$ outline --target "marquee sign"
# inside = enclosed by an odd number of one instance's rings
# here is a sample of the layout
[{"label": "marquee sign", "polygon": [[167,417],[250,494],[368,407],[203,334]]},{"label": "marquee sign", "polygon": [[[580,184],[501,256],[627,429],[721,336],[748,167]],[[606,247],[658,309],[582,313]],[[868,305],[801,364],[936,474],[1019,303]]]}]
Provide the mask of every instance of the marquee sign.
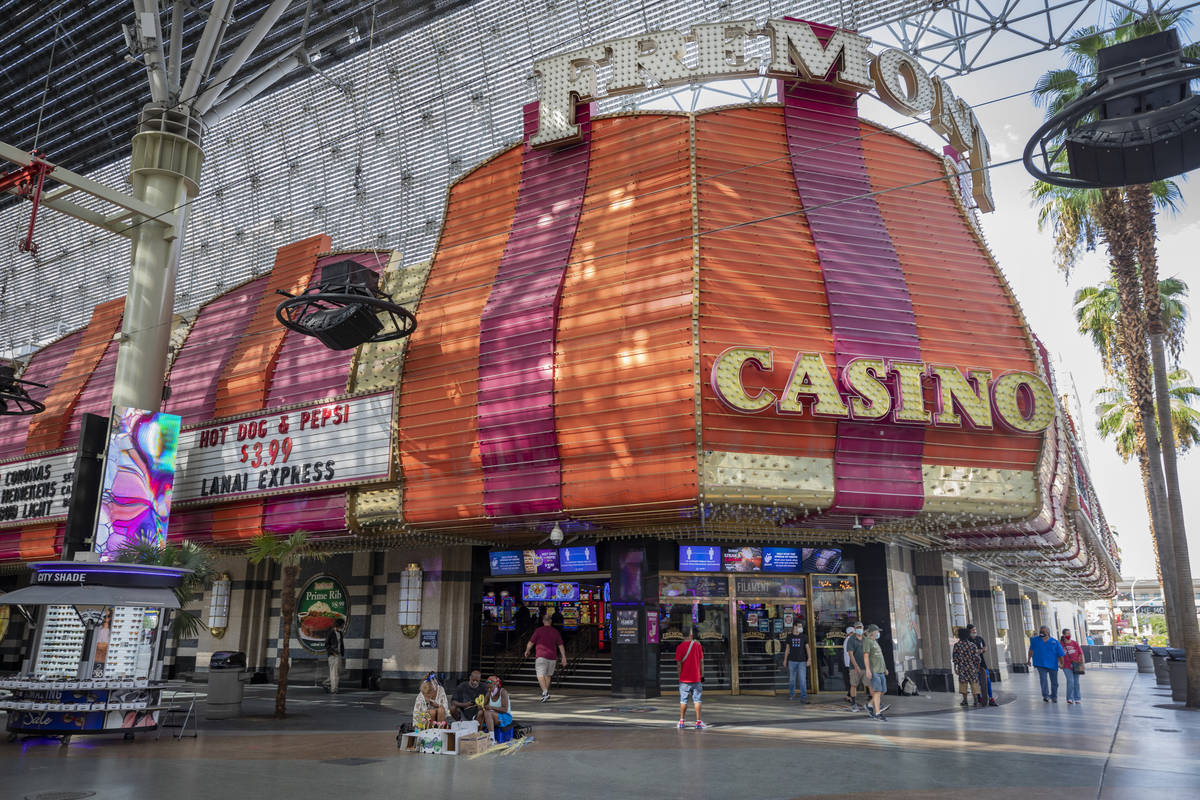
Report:
[{"label": "marquee sign", "polygon": [[[973,175],[972,192],[981,212],[994,211],[988,172],[991,151],[972,108],[956,96],[943,80],[931,76],[913,56],[893,47],[873,56],[867,49],[872,40],[848,30],[777,18],[759,26],[753,19],[697,25],[689,31],[656,31],[597,44],[534,62],[534,71],[541,77],[537,133],[529,139],[532,147],[552,147],[578,141],[582,133],[575,119],[575,105],[608,96],[645,91],[649,85],[670,86],[711,79],[766,76],[811,82],[825,82],[857,92],[873,91],[880,100],[901,114],[918,118],[928,115],[927,123],[959,153],[966,154]],[[753,40],[765,38],[770,55],[767,60],[752,54],[763,49]],[[601,74],[608,76],[602,92],[599,86]]]},{"label": "marquee sign", "polygon": [[74,449],[30,459],[23,459],[0,464],[0,528],[10,527],[65,518],[68,510],[76,455]]},{"label": "marquee sign", "polygon": [[[714,360],[709,383],[719,401],[742,413],[756,413],[769,409],[780,415],[803,415],[806,407],[815,418],[879,421],[991,430],[995,420],[1016,433],[1040,433],[1052,423],[1056,412],[1053,392],[1041,377],[1031,372],[1011,371],[994,378],[991,369],[969,369],[965,376],[958,367],[878,358],[856,358],[832,374],[819,353],[798,353],[786,382],[778,393],[767,387],[748,388],[742,374],[747,365],[767,374],[773,371],[775,353],[769,348],[737,347],[727,349]],[[926,407],[924,383],[931,382],[935,390],[932,407]]]},{"label": "marquee sign", "polygon": [[350,484],[359,485],[391,478],[391,430],[393,415],[393,393],[386,392],[320,404],[290,407],[257,415],[192,426],[181,434],[173,501],[175,505],[194,505],[250,497],[314,491]]}]

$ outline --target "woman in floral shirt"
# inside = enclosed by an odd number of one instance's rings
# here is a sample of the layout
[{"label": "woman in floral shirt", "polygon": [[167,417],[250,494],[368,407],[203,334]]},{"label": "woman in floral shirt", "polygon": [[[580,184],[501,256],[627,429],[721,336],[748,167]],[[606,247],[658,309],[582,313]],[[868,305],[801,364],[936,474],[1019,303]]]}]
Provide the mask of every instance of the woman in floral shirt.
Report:
[{"label": "woman in floral shirt", "polygon": [[981,666],[981,661],[978,648],[970,639],[966,628],[960,628],[957,632],[959,641],[955,643],[952,652],[953,668],[959,679],[962,698],[960,705],[969,706],[968,698],[972,695],[976,696],[976,705],[980,705],[978,698],[980,693],[978,680]]}]

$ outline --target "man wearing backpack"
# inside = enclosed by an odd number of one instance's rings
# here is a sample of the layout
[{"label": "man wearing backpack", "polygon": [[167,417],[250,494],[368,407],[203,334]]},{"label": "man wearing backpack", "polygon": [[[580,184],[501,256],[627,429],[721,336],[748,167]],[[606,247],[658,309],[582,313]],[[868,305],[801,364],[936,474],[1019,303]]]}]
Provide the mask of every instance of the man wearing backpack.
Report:
[{"label": "man wearing backpack", "polygon": [[679,671],[680,716],[678,726],[681,730],[686,727],[685,717],[689,697],[694,704],[696,717],[696,729],[703,729],[707,727],[701,718],[703,667],[703,648],[695,636],[694,626],[685,633],[685,639],[678,645],[675,656]]}]

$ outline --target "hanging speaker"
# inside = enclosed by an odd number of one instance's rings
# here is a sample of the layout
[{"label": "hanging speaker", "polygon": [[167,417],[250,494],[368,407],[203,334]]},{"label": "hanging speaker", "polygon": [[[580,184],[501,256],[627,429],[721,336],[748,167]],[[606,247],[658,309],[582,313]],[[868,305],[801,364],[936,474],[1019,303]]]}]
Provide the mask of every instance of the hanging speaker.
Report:
[{"label": "hanging speaker", "polygon": [[299,296],[278,292],[288,298],[276,308],[277,321],[290,329],[316,338],[332,350],[347,350],[369,342],[382,342],[409,336],[415,330],[416,320],[412,313],[392,301],[390,296],[379,291],[377,273],[354,261],[348,259],[323,266],[319,283]]},{"label": "hanging speaker", "polygon": [[64,539],[62,558],[70,561],[75,553],[88,550],[95,528],[103,469],[103,458],[107,445],[109,426],[109,418],[85,412],[82,416],[80,438],[78,444]]}]

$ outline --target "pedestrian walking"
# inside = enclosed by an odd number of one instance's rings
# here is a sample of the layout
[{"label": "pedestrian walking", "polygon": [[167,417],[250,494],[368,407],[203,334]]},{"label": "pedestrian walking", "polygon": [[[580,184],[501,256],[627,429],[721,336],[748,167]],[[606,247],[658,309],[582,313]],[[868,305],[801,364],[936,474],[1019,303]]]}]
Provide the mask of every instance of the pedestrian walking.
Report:
[{"label": "pedestrian walking", "polygon": [[971,695],[975,695],[975,706],[983,705],[979,689],[979,678],[981,659],[979,648],[971,641],[967,628],[959,628],[957,632],[958,640],[954,645],[952,651],[952,661],[955,673],[959,679],[962,698],[960,705],[965,707],[970,705],[968,699]]},{"label": "pedestrian walking", "polygon": [[864,682],[864,677],[867,673],[866,664],[864,657],[864,625],[860,622],[855,624],[851,635],[847,636],[846,651],[848,656],[850,672],[849,693],[849,699],[852,711],[860,711],[864,708],[857,703],[857,691],[860,682],[869,693],[870,687]]},{"label": "pedestrian walking", "polygon": [[565,668],[567,664],[565,649],[562,637],[558,630],[552,626],[551,614],[545,613],[542,617],[542,624],[531,635],[525,650],[525,657],[529,657],[531,649],[535,654],[535,674],[542,693],[540,702],[547,702],[550,698],[549,690],[555,669],[555,660],[556,652],[561,655],[561,665]]},{"label": "pedestrian walking", "polygon": [[865,676],[870,693],[868,713],[871,718],[878,721],[887,721],[884,712],[891,706],[882,706],[882,697],[886,689],[886,677],[888,673],[883,653],[878,641],[881,629],[875,624],[871,624],[867,627],[863,641],[864,662],[866,667]]},{"label": "pedestrian walking", "polygon": [[798,686],[802,704],[809,704],[807,689],[807,671],[810,654],[808,641],[804,634],[803,624],[796,622],[785,644],[783,664],[788,673],[789,700],[794,700]]},{"label": "pedestrian walking", "polygon": [[854,635],[854,626],[850,625],[845,628],[845,635],[842,646],[843,652],[843,663],[842,670],[844,681],[847,691],[845,698],[852,706],[854,703],[854,697],[851,691],[850,674],[850,657],[848,649],[849,644]]},{"label": "pedestrian walking", "polygon": [[1080,644],[1073,639],[1069,629],[1063,629],[1060,642],[1064,652],[1063,663],[1063,669],[1066,687],[1066,700],[1068,704],[1080,704],[1080,676],[1085,673],[1085,657]]},{"label": "pedestrian walking", "polygon": [[986,694],[986,705],[994,707],[998,705],[994,698],[990,673],[987,662],[987,643],[983,636],[979,634],[975,624],[968,624],[967,629],[969,638],[979,651],[980,657],[980,670],[979,674],[980,694],[977,698],[979,704],[984,704],[984,699],[982,695]]},{"label": "pedestrian walking", "polygon": [[675,657],[679,671],[680,716],[677,726],[681,729],[686,728],[685,715],[689,700],[694,704],[697,730],[707,728],[701,717],[703,670],[703,648],[695,636],[695,630],[693,626],[685,634],[685,638],[677,647]]},{"label": "pedestrian walking", "polygon": [[328,691],[332,694],[337,694],[339,689],[340,669],[345,657],[344,639],[343,630],[345,621],[341,618],[335,618],[334,627],[326,636],[325,644],[328,666]]},{"label": "pedestrian walking", "polygon": [[1062,668],[1065,652],[1059,641],[1051,636],[1047,626],[1041,626],[1038,635],[1031,638],[1027,658],[1027,665],[1032,665],[1038,670],[1043,702],[1057,702],[1058,688],[1058,670]]}]

